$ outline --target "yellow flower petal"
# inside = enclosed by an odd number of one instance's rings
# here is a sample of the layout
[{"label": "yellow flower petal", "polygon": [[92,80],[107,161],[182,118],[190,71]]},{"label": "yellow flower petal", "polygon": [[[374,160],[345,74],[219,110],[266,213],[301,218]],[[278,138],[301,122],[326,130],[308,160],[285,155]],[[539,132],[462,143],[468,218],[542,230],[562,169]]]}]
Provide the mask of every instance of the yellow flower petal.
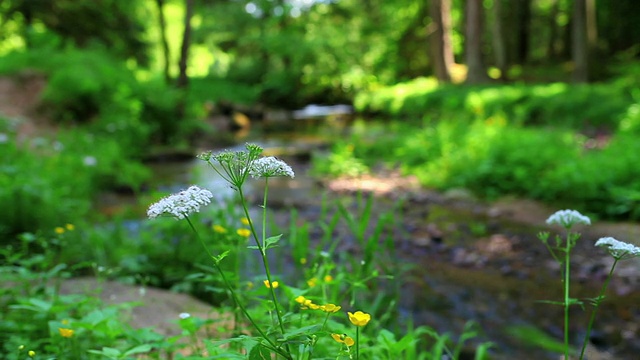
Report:
[{"label": "yellow flower petal", "polygon": [[268,280],[264,280],[263,282],[266,287],[269,288],[273,287],[275,289],[279,287],[279,282],[277,281],[273,281],[271,284]]},{"label": "yellow flower petal", "polygon": [[245,217],[243,218],[241,218],[241,223],[246,226],[248,226],[250,223],[249,219]]},{"label": "yellow flower petal", "polygon": [[54,230],[56,234],[63,234],[65,232],[65,228],[61,227],[56,227]]},{"label": "yellow flower petal", "polygon": [[76,227],[72,224],[66,224],[65,226],[66,230],[71,231],[73,231],[75,228]]},{"label": "yellow flower petal", "polygon": [[216,224],[212,226],[213,231],[217,233],[222,234],[226,233],[227,231],[223,226]]},{"label": "yellow flower petal", "polygon": [[357,311],[354,313],[348,312],[348,316],[350,321],[353,325],[360,326],[365,326],[371,319],[371,318],[370,314],[365,313],[361,311]]},{"label": "yellow flower petal", "polygon": [[249,229],[241,228],[236,230],[237,234],[243,237],[249,237],[251,235],[251,231]]},{"label": "yellow flower petal", "polygon": [[71,338],[73,336],[74,332],[74,330],[70,329],[62,328],[58,328],[60,335],[67,338]]}]

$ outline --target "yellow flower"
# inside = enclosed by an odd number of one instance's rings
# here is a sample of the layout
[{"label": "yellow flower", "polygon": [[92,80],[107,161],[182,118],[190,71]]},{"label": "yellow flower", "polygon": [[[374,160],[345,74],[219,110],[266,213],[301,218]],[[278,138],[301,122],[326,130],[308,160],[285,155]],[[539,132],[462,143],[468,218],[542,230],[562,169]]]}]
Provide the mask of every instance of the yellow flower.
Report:
[{"label": "yellow flower", "polygon": [[365,326],[371,319],[371,318],[370,314],[365,313],[361,311],[357,311],[354,313],[348,312],[348,315],[349,319],[353,325],[360,326]]},{"label": "yellow flower", "polygon": [[347,345],[349,347],[353,346],[356,342],[350,337],[345,334],[331,334],[331,336],[336,342]]},{"label": "yellow flower", "polygon": [[65,228],[61,227],[56,227],[54,230],[56,234],[63,234],[65,232]]},{"label": "yellow flower", "polygon": [[62,328],[58,328],[60,335],[66,338],[70,338],[73,336],[74,332],[74,330],[70,329]]},{"label": "yellow flower", "polygon": [[73,231],[75,228],[76,227],[72,224],[66,224],[65,226],[66,230],[71,231]]},{"label": "yellow flower", "polygon": [[313,303],[309,303],[308,306],[310,309],[315,310],[320,309],[320,305],[318,305]]},{"label": "yellow flower", "polygon": [[325,282],[329,282],[333,281],[333,277],[330,275],[326,275],[325,277],[324,275],[324,280]]},{"label": "yellow flower", "polygon": [[326,304],[326,305],[319,306],[321,310],[328,313],[334,313],[340,310],[342,306],[338,306],[334,304]]},{"label": "yellow flower", "polygon": [[267,288],[271,288],[273,287],[275,289],[279,287],[279,283],[278,281],[274,281],[271,283],[267,280],[263,280],[264,284]]},{"label": "yellow flower", "polygon": [[243,237],[249,237],[251,235],[251,231],[249,229],[241,228],[236,230],[237,234]]},{"label": "yellow flower", "polygon": [[35,351],[31,350],[29,351],[28,352],[28,356],[30,357],[34,357],[36,355]]},{"label": "yellow flower", "polygon": [[222,234],[226,233],[227,231],[223,226],[216,224],[212,226],[213,231],[217,233]]},{"label": "yellow flower", "polygon": [[306,301],[305,297],[301,295],[297,297],[296,296],[295,300],[297,303],[302,304]]},{"label": "yellow flower", "polygon": [[310,279],[307,282],[308,286],[311,287],[315,287],[317,283],[317,279],[315,277]]},{"label": "yellow flower", "polygon": [[300,264],[305,265],[307,263],[307,259],[306,258],[302,258],[298,261],[300,261]]},{"label": "yellow flower", "polygon": [[243,218],[241,218],[241,223],[246,226],[248,226],[250,223],[249,219],[245,217]]}]

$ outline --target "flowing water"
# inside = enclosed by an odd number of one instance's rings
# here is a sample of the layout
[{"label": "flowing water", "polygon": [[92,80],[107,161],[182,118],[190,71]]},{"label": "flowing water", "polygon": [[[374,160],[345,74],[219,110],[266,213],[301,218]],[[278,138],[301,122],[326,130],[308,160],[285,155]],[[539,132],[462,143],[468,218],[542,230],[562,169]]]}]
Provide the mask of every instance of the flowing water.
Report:
[{"label": "flowing water", "polygon": [[[392,208],[399,198],[403,199],[400,230],[396,236],[397,262],[412,265],[401,279],[400,316],[403,322],[429,326],[441,332],[460,333],[469,319],[476,322],[482,330],[478,338],[471,341],[492,341],[496,343],[494,357],[500,359],[560,359],[559,355],[547,352],[516,339],[512,325],[535,326],[556,339],[562,339],[562,310],[560,306],[544,303],[539,300],[560,300],[562,292],[559,269],[535,235],[543,226],[502,216],[489,205],[479,203],[467,195],[440,194],[427,192],[412,193],[406,196],[393,192],[375,201],[378,214]],[[270,202],[276,210],[275,219],[286,226],[292,206],[297,209],[301,217],[310,222],[319,221],[320,200],[329,190],[307,174],[309,154],[324,147],[324,138],[305,134],[286,134],[254,135],[237,142],[251,141],[263,146],[267,154],[279,156],[293,166],[296,179],[270,182]],[[601,308],[593,336],[594,342],[617,355],[605,355],[599,358],[637,359],[640,351],[639,301],[640,293],[622,280],[618,285],[619,294]],[[210,190],[220,199],[233,197],[233,191],[204,161],[195,160],[176,163],[156,163],[152,165],[155,180],[154,189],[175,192],[191,184],[197,184]],[[574,297],[592,297],[596,295],[608,265],[603,252],[580,245],[575,249],[579,264],[575,264]],[[588,313],[576,307],[572,314],[572,334],[577,334],[573,342],[578,344],[583,335]],[[348,191],[330,195],[342,201],[353,202],[354,194]],[[248,196],[259,196],[261,188],[251,181]],[[630,279],[636,279],[638,270],[637,265],[625,267]],[[334,136],[344,128],[324,133]],[[586,239],[591,242],[594,235],[585,234]],[[242,144],[227,149],[242,149]]]}]

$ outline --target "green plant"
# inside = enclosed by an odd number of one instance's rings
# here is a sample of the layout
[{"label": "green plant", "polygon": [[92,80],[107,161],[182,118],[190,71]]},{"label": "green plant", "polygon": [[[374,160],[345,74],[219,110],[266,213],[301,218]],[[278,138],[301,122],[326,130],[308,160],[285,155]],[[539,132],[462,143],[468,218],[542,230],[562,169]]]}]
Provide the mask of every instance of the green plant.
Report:
[{"label": "green plant", "polygon": [[[373,207],[370,199],[361,203],[358,218],[344,205],[340,205],[325,230],[328,235],[321,243],[330,246],[320,258],[306,258],[311,255],[293,244],[294,258],[302,265],[313,263],[310,279],[302,279],[307,289],[296,287],[294,279],[288,280],[274,272],[267,254],[284,245],[281,235],[267,236],[269,179],[275,176],[294,176],[293,170],[284,162],[271,157],[260,157],[262,149],[249,143],[244,151],[201,154],[199,158],[210,164],[213,170],[236,190],[248,230],[255,245],[247,246],[258,253],[262,270],[254,281],[265,286],[246,288],[229,272],[237,266],[224,267],[234,254],[238,259],[245,258],[233,253],[244,251],[243,246],[232,243],[221,247],[213,246],[201,236],[203,224],[193,216],[203,206],[209,204],[212,194],[208,191],[195,186],[167,197],[150,206],[148,212],[150,219],[165,215],[186,221],[212,262],[213,268],[223,282],[228,293],[238,322],[246,321],[253,332],[239,336],[230,334],[228,339],[211,342],[213,347],[229,343],[230,348],[223,354],[229,358],[236,358],[239,350],[254,358],[274,356],[289,359],[325,358],[336,354],[328,343],[336,342],[340,345],[337,356],[359,359],[377,359],[376,354],[391,347],[392,337],[386,335],[384,344],[376,343],[369,322],[380,323],[371,314],[360,311],[348,312],[348,318],[351,324],[356,326],[355,339],[349,336],[348,324],[335,319],[341,308],[341,300],[335,303],[329,299],[341,299],[336,293],[345,286],[351,294],[348,304],[352,308],[362,308],[364,302],[360,296],[355,296],[357,289],[365,289],[364,283],[381,278],[374,266],[373,258],[385,227],[392,221],[392,217],[384,217],[374,226],[372,235],[366,235],[371,224]],[[344,219],[355,236],[355,243],[364,248],[364,260],[346,267],[333,263],[330,259],[337,243],[329,234],[339,219]],[[260,206],[261,221],[253,222],[243,187],[249,176],[265,179],[264,195]],[[405,335],[415,341],[403,340],[414,348],[418,346],[420,334],[428,333],[427,329]],[[449,337],[438,340],[434,354],[442,354],[449,344]],[[484,356],[486,349],[481,348],[478,352]],[[458,350],[446,352],[456,356]],[[337,271],[334,278],[328,271]],[[476,334],[469,332],[464,339]],[[300,243],[308,244],[304,237]],[[216,231],[223,232],[221,225]]]},{"label": "green plant", "polygon": [[[564,307],[564,343],[562,347],[565,359],[569,359],[569,355],[576,355],[570,344],[569,325],[569,308],[574,305],[584,306],[584,301],[570,297],[570,255],[580,237],[580,233],[572,231],[573,227],[580,224],[591,225],[590,219],[574,210],[561,210],[551,215],[547,220],[547,224],[554,224],[562,226],[567,232],[564,239],[559,236],[555,237],[554,241],[550,241],[548,232],[539,233],[539,238],[545,245],[556,262],[561,265],[564,296],[563,301],[544,301],[548,303],[560,305]],[[597,297],[588,300],[594,307],[589,321],[586,328],[586,333],[579,356],[580,360],[584,358],[586,346],[590,340],[590,335],[598,308],[604,299],[606,289],[610,281],[617,263],[621,260],[640,257],[640,248],[630,244],[622,242],[610,237],[605,237],[598,240],[594,245],[605,247],[614,258],[614,262]],[[553,343],[547,340],[546,343]]]}]

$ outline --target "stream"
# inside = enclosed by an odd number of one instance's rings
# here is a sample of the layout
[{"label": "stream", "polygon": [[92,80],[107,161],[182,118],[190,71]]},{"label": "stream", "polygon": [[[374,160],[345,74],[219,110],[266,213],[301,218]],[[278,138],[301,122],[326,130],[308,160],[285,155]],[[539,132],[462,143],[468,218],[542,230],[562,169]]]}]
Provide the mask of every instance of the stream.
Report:
[{"label": "stream", "polygon": [[[546,303],[540,300],[562,300],[560,270],[536,235],[540,230],[559,231],[545,226],[544,219],[555,210],[527,201],[508,199],[492,204],[483,203],[462,190],[440,193],[422,189],[416,183],[391,171],[355,180],[320,181],[309,176],[309,156],[326,148],[326,139],[343,134],[345,128],[296,133],[268,133],[255,129],[229,149],[242,149],[244,142],[253,142],[265,147],[265,154],[277,156],[291,165],[296,174],[295,179],[270,182],[269,195],[276,223],[286,229],[290,220],[290,208],[296,208],[300,219],[312,223],[320,221],[320,200],[323,196],[354,205],[359,191],[375,196],[374,205],[375,218],[387,211],[396,211],[401,224],[393,235],[396,249],[396,262],[410,265],[399,280],[401,290],[399,314],[403,323],[429,326],[441,333],[450,333],[455,339],[470,320],[478,324],[479,336],[469,341],[468,358],[473,358],[472,350],[479,342],[490,341],[495,344],[492,353],[493,359],[561,359],[560,355],[526,344],[513,335],[518,331],[509,326],[534,326],[557,340],[562,340],[562,307]],[[640,351],[640,298],[637,259],[619,264],[610,287],[609,298],[601,307],[591,336],[595,351],[588,359],[638,359]],[[607,253],[592,246],[599,236],[613,236],[626,241],[625,235],[637,234],[638,229],[625,227],[621,230],[611,226],[601,231],[616,229],[617,233],[599,233],[597,229],[585,229],[572,259],[572,296],[578,298],[595,297],[612,262]],[[179,162],[157,162],[150,165],[154,174],[153,190],[175,192],[193,183],[209,189],[221,200],[232,195],[233,190],[201,160]],[[581,344],[590,312],[576,308],[571,312],[573,344]],[[262,194],[257,182],[250,182],[247,192],[250,197]],[[203,151],[221,149],[213,143]],[[347,241],[343,251],[354,251]],[[524,333],[523,337],[531,338],[530,334]]]}]

